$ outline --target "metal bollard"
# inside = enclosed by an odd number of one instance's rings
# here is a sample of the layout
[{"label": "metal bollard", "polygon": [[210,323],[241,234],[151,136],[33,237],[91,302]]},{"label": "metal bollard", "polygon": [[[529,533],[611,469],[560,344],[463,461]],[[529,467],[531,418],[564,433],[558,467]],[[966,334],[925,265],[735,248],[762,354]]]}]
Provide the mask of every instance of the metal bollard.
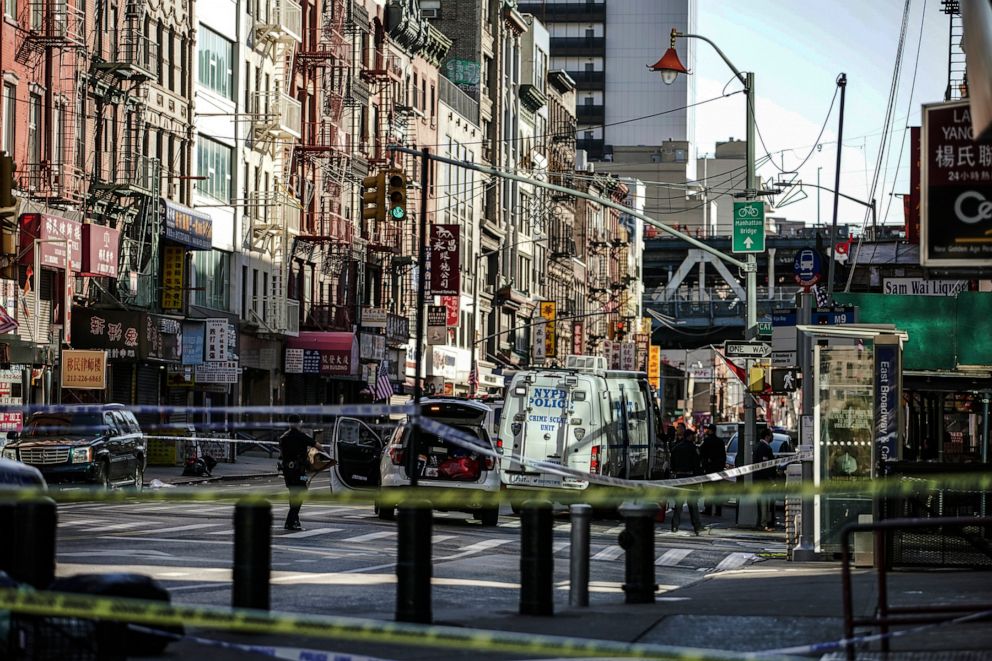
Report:
[{"label": "metal bollard", "polygon": [[234,512],[235,537],[232,597],[232,607],[268,610],[270,606],[271,542],[272,516],[271,505],[268,501],[244,500],[236,504]]},{"label": "metal bollard", "polygon": [[529,501],[523,505],[521,513],[521,549],[520,564],[521,572],[520,615],[554,615],[553,585],[552,506],[548,501]]},{"label": "metal bollard", "polygon": [[55,502],[48,498],[39,498],[15,504],[14,517],[16,534],[14,538],[12,560],[9,574],[13,579],[30,585],[38,589],[46,589],[55,578],[56,554],[57,508]]},{"label": "metal bollard", "polygon": [[655,582],[655,537],[655,519],[658,509],[657,504],[625,503],[619,509],[620,514],[624,517],[626,528],[619,536],[618,543],[626,551],[625,564],[625,582],[622,587],[625,593],[625,603],[654,603],[657,586]]},{"label": "metal bollard", "polygon": [[590,529],[592,506],[584,504],[574,504],[570,506],[571,530],[570,567],[570,581],[569,604],[574,607],[584,607],[589,605]]},{"label": "metal bollard", "polygon": [[420,501],[401,505],[398,509],[398,558],[396,567],[397,577],[396,608],[395,617],[396,621],[428,624],[432,623],[431,585],[432,571],[432,508],[429,502]]}]

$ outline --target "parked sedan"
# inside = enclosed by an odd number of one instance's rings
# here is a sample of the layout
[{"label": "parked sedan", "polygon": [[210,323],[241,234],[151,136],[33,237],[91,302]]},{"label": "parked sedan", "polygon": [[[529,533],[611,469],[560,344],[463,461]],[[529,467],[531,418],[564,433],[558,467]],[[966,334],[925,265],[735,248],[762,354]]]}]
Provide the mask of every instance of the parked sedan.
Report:
[{"label": "parked sedan", "polygon": [[137,490],[142,487],[148,446],[134,415],[120,404],[109,404],[97,410],[91,409],[72,412],[36,412],[26,420],[22,434],[3,448],[3,458],[16,460],[38,469],[49,483],[89,483],[109,488],[121,485],[133,485]]},{"label": "parked sedan", "polygon": [[[786,434],[777,432],[773,432],[773,439],[771,443],[772,450],[776,458],[794,453],[795,451],[791,438]],[[738,434],[734,433],[729,440],[727,444],[727,468],[739,467],[751,463],[742,456],[740,462],[737,461],[738,448]]]}]

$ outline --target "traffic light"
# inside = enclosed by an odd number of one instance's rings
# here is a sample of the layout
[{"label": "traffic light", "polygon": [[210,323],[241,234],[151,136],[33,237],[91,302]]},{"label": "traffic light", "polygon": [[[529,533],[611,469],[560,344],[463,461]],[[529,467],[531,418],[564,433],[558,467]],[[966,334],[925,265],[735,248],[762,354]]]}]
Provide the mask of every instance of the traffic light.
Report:
[{"label": "traffic light", "polygon": [[407,214],[406,185],[406,178],[403,172],[398,170],[394,170],[389,173],[388,180],[389,215],[391,219],[399,221],[405,219]]},{"label": "traffic light", "polygon": [[625,340],[627,333],[627,326],[625,321],[621,320],[614,322],[613,331],[613,340],[618,342]]},{"label": "traffic light", "polygon": [[386,199],[385,190],[386,176],[384,172],[380,171],[376,175],[363,178],[362,183],[362,218],[368,220],[375,220],[384,221],[386,217]]},{"label": "traffic light", "polygon": [[14,162],[10,155],[4,154],[0,156],[0,207],[7,208],[12,207],[16,204],[13,196],[14,178]]}]

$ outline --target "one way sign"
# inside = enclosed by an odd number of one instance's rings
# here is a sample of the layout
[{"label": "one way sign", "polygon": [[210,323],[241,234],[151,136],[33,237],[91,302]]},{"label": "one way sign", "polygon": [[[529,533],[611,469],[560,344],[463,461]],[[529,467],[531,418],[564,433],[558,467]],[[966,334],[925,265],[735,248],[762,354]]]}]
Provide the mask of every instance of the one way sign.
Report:
[{"label": "one way sign", "polygon": [[728,342],[724,343],[724,353],[727,358],[741,358],[756,359],[766,357],[771,354],[771,345],[759,342]]}]

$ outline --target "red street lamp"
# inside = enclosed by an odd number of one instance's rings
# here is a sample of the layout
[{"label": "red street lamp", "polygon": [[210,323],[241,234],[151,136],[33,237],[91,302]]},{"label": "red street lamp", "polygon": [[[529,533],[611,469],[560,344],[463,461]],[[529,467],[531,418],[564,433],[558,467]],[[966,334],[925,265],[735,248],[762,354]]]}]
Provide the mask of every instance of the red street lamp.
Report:
[{"label": "red street lamp", "polygon": [[689,72],[682,63],[675,49],[675,43],[677,32],[674,27],[671,32],[671,38],[670,47],[666,51],[661,59],[653,65],[648,65],[648,68],[661,73],[662,81],[667,85],[672,84],[676,79],[679,73],[688,74]]}]

